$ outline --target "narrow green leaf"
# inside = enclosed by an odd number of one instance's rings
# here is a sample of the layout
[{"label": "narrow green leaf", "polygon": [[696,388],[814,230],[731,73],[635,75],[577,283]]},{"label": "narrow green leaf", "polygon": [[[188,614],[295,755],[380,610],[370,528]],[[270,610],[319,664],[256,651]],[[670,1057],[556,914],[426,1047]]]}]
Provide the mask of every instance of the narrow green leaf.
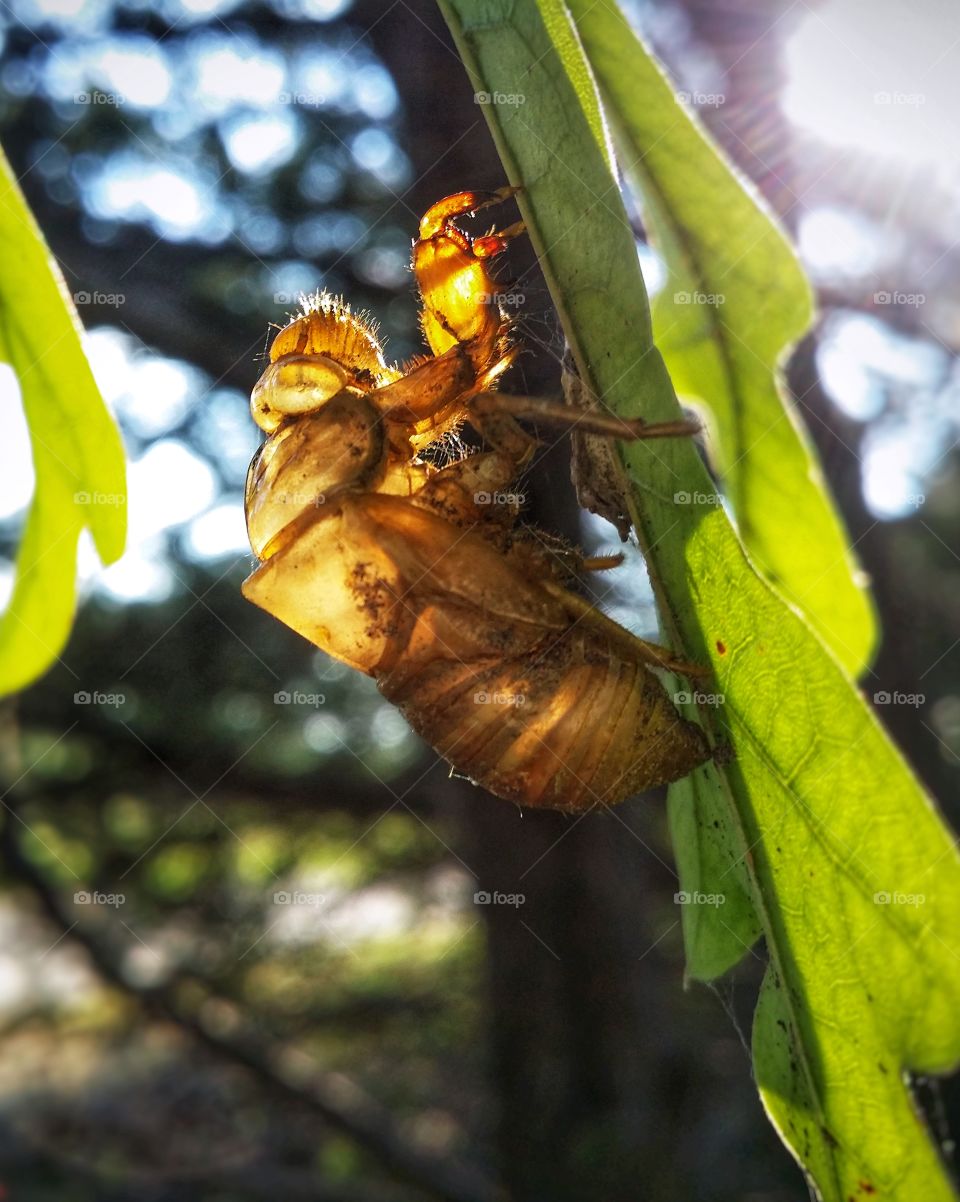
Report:
[{"label": "narrow green leaf", "polygon": [[[742,842],[738,829],[729,822],[729,808],[723,793],[724,784],[713,767],[708,767],[672,785],[668,795],[668,815],[681,891],[689,899],[680,910],[688,976],[701,980],[714,980],[740,961],[763,931],[753,903],[752,888],[742,854]],[[723,899],[709,903],[705,898]]]},{"label": "narrow green leaf", "polygon": [[[705,406],[711,422],[716,467],[733,508],[745,547],[770,580],[800,608],[853,676],[866,668],[877,637],[874,611],[845,530],[822,477],[816,454],[779,380],[778,364],[786,350],[808,330],[813,315],[810,288],[793,250],[757,196],[722,155],[695,117],[678,101],[666,77],[638,39],[613,0],[570,0],[570,8],[622,151],[624,169],[643,194],[648,227],[666,262],[669,279],[653,302],[654,334],[678,394]],[[785,539],[798,513],[803,513],[803,530]]]},{"label": "narrow green leaf", "polygon": [[[763,1101],[782,1136],[829,1202],[870,1197],[880,1202],[942,1202],[955,1196],[934,1147],[915,1112],[903,1070],[946,1071],[960,1060],[960,866],[953,843],[930,803],[843,670],[800,616],[754,570],[720,505],[691,506],[674,501],[676,492],[710,492],[710,481],[693,447],[680,439],[621,447],[632,484],[633,516],[650,568],[664,628],[674,649],[712,666],[721,703],[700,716],[734,755],[723,767],[709,766],[674,790],[677,834],[723,828],[723,839],[677,850],[681,865],[694,859],[718,886],[744,872],[771,959],[753,1031],[755,1070]],[[489,106],[486,113],[511,182],[524,185],[520,205],[585,384],[618,413],[658,420],[677,417],[677,401],[661,357],[650,341],[648,311],[632,237],[609,167],[567,75],[558,37],[549,35],[537,7],[478,0],[443,0],[442,6],[476,90],[525,95],[522,106]],[[716,922],[695,926],[693,976],[709,976],[732,959]],[[752,939],[748,908],[736,931],[744,943]],[[553,20],[558,4],[542,0]]]},{"label": "narrow green leaf", "polygon": [[5,158],[0,154],[0,360],[10,364],[17,376],[30,432],[36,484],[17,559],[17,573],[11,600],[0,622],[0,696],[21,689],[46,670],[63,648],[71,628],[75,601],[76,546],[81,530],[88,525],[103,563],[111,563],[122,555],[126,523],[125,461],[119,433],[101,398],[80,341],[80,325],[56,263],[47,248]]}]

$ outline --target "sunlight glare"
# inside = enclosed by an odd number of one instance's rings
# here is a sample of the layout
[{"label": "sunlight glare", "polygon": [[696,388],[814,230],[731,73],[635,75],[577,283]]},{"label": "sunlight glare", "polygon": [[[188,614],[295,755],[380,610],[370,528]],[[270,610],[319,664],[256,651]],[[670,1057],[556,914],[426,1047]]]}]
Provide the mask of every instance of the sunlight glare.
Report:
[{"label": "sunlight glare", "polygon": [[300,140],[295,115],[290,112],[276,113],[246,114],[234,117],[221,124],[221,135],[227,155],[235,168],[248,174],[261,174],[269,172],[287,163],[295,153]]},{"label": "sunlight glare", "polygon": [[875,228],[854,211],[832,206],[822,206],[805,213],[800,221],[798,247],[803,263],[817,279],[853,278],[874,274],[885,250]]},{"label": "sunlight glare", "polygon": [[927,168],[955,187],[960,173],[960,146],[955,136],[956,115],[960,110],[960,79],[946,50],[960,38],[960,9],[941,0],[926,3],[921,20],[915,7],[898,0],[880,0],[868,6],[860,0],[830,0],[815,10],[809,9],[786,45],[787,84],[783,95],[783,111],[796,126],[835,146],[853,148],[915,167]]},{"label": "sunlight glare", "polygon": [[863,467],[862,484],[864,497],[872,513],[883,519],[889,520],[913,514],[921,503],[925,485],[924,478],[932,465],[933,451],[929,438],[922,430],[911,430],[898,423],[887,429],[876,428],[869,431],[863,442]]},{"label": "sunlight glare", "polygon": [[194,103],[211,115],[223,114],[240,103],[251,106],[277,102],[284,85],[285,71],[282,59],[277,55],[267,52],[259,42],[235,34],[228,37],[201,35],[191,41],[193,70],[195,74]]},{"label": "sunlight glare", "polygon": [[89,184],[89,206],[92,213],[103,218],[122,218],[133,222],[149,218],[159,234],[172,240],[181,240],[217,223],[210,189],[202,187],[202,177],[195,171],[192,176],[178,170],[148,162],[140,155],[121,153],[109,157]]},{"label": "sunlight glare", "polygon": [[129,465],[130,545],[134,546],[170,527],[186,522],[202,513],[213,501],[217,492],[217,484],[210,466],[177,439],[163,439],[151,444],[142,456]]},{"label": "sunlight glare", "polygon": [[198,561],[249,554],[249,541],[247,536],[243,506],[241,502],[235,501],[217,505],[191,522],[185,542],[185,548],[190,557]]},{"label": "sunlight glare", "polygon": [[164,104],[169,96],[171,85],[171,74],[163,56],[147,39],[132,39],[122,42],[113,37],[92,64],[97,75],[101,77],[104,91],[119,93],[127,103],[140,107],[152,107]]}]

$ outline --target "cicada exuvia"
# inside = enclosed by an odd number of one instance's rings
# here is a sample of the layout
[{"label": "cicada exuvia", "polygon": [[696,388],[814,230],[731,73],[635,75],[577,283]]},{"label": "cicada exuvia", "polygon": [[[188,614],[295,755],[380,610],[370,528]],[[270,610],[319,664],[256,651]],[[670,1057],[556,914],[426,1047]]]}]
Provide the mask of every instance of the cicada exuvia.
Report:
[{"label": "cicada exuvia", "polygon": [[[267,437],[251,463],[246,488],[246,525],[259,565],[243,586],[245,596],[340,661],[373,677],[383,695],[400,708],[413,728],[462,774],[516,804],[581,811],[684,776],[711,756],[703,731],[677,713],[655,669],[694,670],[612,622],[575,590],[578,573],[612,566],[620,558],[588,559],[520,523],[517,504],[489,505],[489,497],[507,494],[538,443],[520,424],[524,419],[619,438],[684,436],[694,429],[687,421],[650,425],[543,400],[504,395],[497,384],[519,351],[489,266],[522,224],[472,239],[454,220],[507,198],[513,189],[488,193],[464,192],[445,198],[426,212],[413,248],[413,267],[422,300],[421,325],[431,356],[403,367],[388,365],[373,325],[343,302],[322,292],[304,299],[302,311],[273,339],[269,364],[252,391],[251,412]],[[468,421],[491,448],[437,467],[423,452]]]}]

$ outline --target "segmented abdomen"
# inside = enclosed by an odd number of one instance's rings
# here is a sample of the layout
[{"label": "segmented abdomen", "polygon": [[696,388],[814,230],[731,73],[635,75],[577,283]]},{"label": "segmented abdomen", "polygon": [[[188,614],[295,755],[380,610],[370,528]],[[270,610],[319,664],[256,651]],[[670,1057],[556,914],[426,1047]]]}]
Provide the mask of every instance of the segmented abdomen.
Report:
[{"label": "segmented abdomen", "polygon": [[439,646],[437,659],[426,664],[422,649],[418,657],[422,666],[410,674],[401,660],[396,670],[378,679],[382,694],[399,706],[413,728],[461,773],[497,794],[524,805],[581,811],[600,804],[614,804],[634,792],[676,780],[703,762],[709,753],[702,731],[677,713],[660,681],[638,660],[631,661],[603,632],[583,622],[518,656],[468,662],[450,662]]}]

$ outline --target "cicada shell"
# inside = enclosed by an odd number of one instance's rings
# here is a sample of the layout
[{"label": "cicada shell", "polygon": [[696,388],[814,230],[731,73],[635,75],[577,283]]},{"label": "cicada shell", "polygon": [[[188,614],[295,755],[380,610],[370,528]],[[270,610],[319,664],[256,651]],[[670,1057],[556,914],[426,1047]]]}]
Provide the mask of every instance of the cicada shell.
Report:
[{"label": "cicada shell", "polygon": [[[489,266],[521,224],[471,240],[454,218],[507,198],[511,189],[493,193],[460,193],[432,207],[422,220],[412,259],[423,302],[422,326],[432,357],[406,366],[388,366],[373,325],[337,298],[317,293],[274,339],[268,366],[253,391],[251,409],[267,438],[251,463],[246,492],[247,529],[259,565],[243,586],[245,596],[337,659],[373,677],[384,696],[399,707],[413,728],[463,775],[517,804],[579,812],[682,777],[707,760],[711,752],[701,729],[678,714],[656,672],[661,668],[686,669],[664,649],[637,639],[600,613],[575,591],[576,571],[609,566],[616,560],[590,561],[519,523],[516,504],[487,504],[493,495],[505,495],[536,443],[517,420],[526,417],[570,425],[570,408],[495,392],[497,382],[517,354]],[[463,422],[470,422],[494,448],[437,468],[420,452]],[[583,412],[572,417],[600,436],[677,436],[691,432],[684,422],[646,428]]]}]

